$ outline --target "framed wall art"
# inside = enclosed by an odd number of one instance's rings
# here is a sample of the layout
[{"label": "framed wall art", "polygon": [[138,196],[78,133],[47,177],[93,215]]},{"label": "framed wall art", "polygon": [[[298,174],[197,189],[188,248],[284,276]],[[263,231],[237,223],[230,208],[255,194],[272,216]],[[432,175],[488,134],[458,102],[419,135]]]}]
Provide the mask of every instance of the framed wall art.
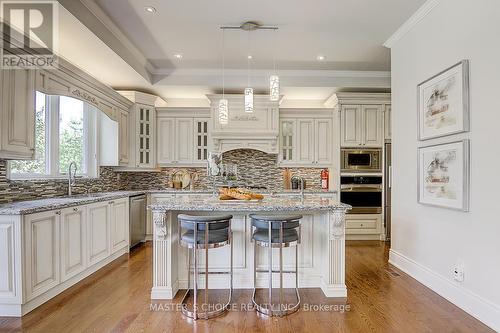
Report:
[{"label": "framed wall art", "polygon": [[468,60],[464,60],[419,84],[417,93],[418,97],[418,140],[425,140],[468,131],[469,129],[469,65]]},{"label": "framed wall art", "polygon": [[441,144],[418,148],[418,202],[422,204],[437,206],[465,211],[469,211],[469,140],[463,140],[454,142]]}]

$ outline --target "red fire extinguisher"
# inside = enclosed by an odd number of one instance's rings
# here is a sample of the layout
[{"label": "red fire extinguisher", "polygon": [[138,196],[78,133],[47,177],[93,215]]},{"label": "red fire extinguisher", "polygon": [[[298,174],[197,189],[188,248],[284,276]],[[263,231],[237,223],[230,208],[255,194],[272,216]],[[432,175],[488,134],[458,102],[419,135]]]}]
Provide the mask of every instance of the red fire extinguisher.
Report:
[{"label": "red fire extinguisher", "polygon": [[328,190],[329,186],[329,172],[326,168],[321,171],[321,185],[322,189],[327,190]]}]

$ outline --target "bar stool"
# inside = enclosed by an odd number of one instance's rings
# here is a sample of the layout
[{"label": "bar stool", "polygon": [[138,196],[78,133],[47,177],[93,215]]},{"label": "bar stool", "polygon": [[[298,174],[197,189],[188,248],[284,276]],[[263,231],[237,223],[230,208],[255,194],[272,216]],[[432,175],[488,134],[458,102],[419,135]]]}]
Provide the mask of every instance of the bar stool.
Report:
[{"label": "bar stool", "polygon": [[[187,290],[181,302],[182,306],[182,313],[186,316],[195,320],[200,319],[209,319],[220,315],[226,311],[231,303],[233,287],[233,251],[231,221],[233,215],[205,216],[195,216],[180,214],[178,215],[179,235],[179,241],[180,245],[188,249],[188,283]],[[225,274],[230,275],[230,285],[228,302],[221,307],[210,310],[208,295],[208,278],[209,274]],[[217,272],[208,270],[209,265],[208,260],[208,250],[225,246],[230,244],[230,271]],[[206,308],[199,312],[198,299],[198,287],[197,278],[199,274],[205,275],[204,303]],[[190,287],[191,263],[191,259],[190,250],[193,249],[194,267],[193,310],[188,309],[186,300],[191,291]],[[198,272],[198,266],[199,262],[197,252],[198,249],[205,250],[205,268],[204,273]],[[182,234],[182,230],[186,230],[186,232]]]},{"label": "bar stool", "polygon": [[[257,311],[268,316],[282,316],[290,314],[298,310],[300,303],[300,297],[298,287],[298,245],[301,241],[301,229],[300,220],[303,215],[267,215],[251,214],[252,226],[252,238],[255,242],[254,251],[254,288],[252,297],[252,301]],[[269,300],[268,309],[257,303],[255,299],[256,289],[256,274],[268,272],[269,283],[268,290]],[[295,274],[295,290],[297,299],[297,303],[289,307],[285,306],[283,302],[283,273],[290,273]],[[295,246],[295,271],[287,270],[283,270],[283,248]],[[263,270],[257,269],[257,246],[268,248],[268,270]],[[272,302],[272,281],[273,273],[279,273],[280,282],[279,293],[279,308],[277,311]],[[272,248],[279,248],[279,270],[273,270],[272,259]]]}]

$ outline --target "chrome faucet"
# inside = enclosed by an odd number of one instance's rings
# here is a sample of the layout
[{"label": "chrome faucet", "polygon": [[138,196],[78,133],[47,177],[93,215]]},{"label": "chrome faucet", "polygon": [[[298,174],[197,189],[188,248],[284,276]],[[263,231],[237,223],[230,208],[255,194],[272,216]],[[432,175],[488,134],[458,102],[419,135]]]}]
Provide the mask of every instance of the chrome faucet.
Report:
[{"label": "chrome faucet", "polygon": [[[75,162],[71,162],[69,165],[68,172],[68,196],[71,196],[72,194],[72,187],[76,185],[76,178],[77,166]],[[74,170],[73,168],[74,166]]]},{"label": "chrome faucet", "polygon": [[304,179],[303,177],[299,177],[300,185],[300,191],[301,199],[304,200]]}]

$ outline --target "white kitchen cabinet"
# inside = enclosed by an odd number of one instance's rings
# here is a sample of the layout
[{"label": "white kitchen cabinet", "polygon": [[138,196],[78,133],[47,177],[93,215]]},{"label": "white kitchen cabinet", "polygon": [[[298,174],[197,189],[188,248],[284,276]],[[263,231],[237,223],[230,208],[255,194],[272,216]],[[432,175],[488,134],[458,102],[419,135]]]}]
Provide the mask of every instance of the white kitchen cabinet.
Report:
[{"label": "white kitchen cabinet", "polygon": [[383,144],[384,133],[383,132],[383,113],[381,105],[342,105],[341,110],[341,147],[356,147],[360,146],[367,147],[381,147]]},{"label": "white kitchen cabinet", "polygon": [[45,212],[26,215],[24,221],[24,238],[25,264],[24,268],[26,273],[25,286],[26,296],[27,300],[31,300],[56,286],[60,283],[60,262],[59,253],[60,249],[59,236],[59,224],[61,211],[49,211]]},{"label": "white kitchen cabinet", "polygon": [[160,166],[180,166],[184,167],[195,166],[204,166],[208,158],[208,154],[210,145],[210,122],[209,118],[201,117],[179,117],[167,116],[168,113],[162,112],[157,119],[158,128],[157,131],[157,152],[157,161]]},{"label": "white kitchen cabinet", "polygon": [[299,119],[297,122],[298,147],[297,160],[298,163],[315,163],[314,148],[315,141],[314,120],[312,119]]},{"label": "white kitchen cabinet", "polygon": [[128,165],[130,157],[129,154],[129,141],[130,137],[129,128],[129,113],[126,111],[120,111],[118,115],[119,143],[119,165]]},{"label": "white kitchen cabinet", "polygon": [[135,104],[135,131],[136,135],[135,144],[135,163],[137,168],[154,168],[156,163],[155,156],[155,127],[156,123],[155,121],[156,117],[154,109],[154,106],[150,106],[142,104]]},{"label": "white kitchen cabinet", "polygon": [[391,121],[392,113],[391,115],[392,110],[391,105],[387,104],[385,105],[384,106],[385,110],[384,113],[384,136],[386,141],[390,141],[391,139],[392,134]]},{"label": "white kitchen cabinet", "polygon": [[108,257],[111,253],[110,244],[111,246],[110,237],[110,204],[107,202],[99,202],[97,203],[88,205],[87,222],[88,260],[89,265],[95,264]]},{"label": "white kitchen cabinet", "polygon": [[153,95],[135,91],[117,91],[122,95],[134,103],[130,108],[128,114],[128,136],[123,138],[126,143],[127,151],[122,154],[127,154],[128,158],[123,161],[120,165],[122,171],[152,171],[156,170],[156,115],[155,103],[159,97]]},{"label": "white kitchen cabinet", "polygon": [[329,165],[333,163],[332,150],[333,145],[332,140],[332,132],[333,130],[332,119],[315,119],[314,124],[315,136],[314,134],[315,142],[314,146],[315,150],[315,164],[324,165]]},{"label": "white kitchen cabinet", "polygon": [[383,110],[381,105],[362,105],[362,113],[363,125],[362,129],[363,139],[363,146],[370,147],[382,147],[384,140],[383,117]]},{"label": "white kitchen cabinet", "polygon": [[87,258],[86,227],[87,211],[85,206],[74,207],[63,209],[61,212],[61,247],[60,251],[61,255],[61,282],[63,282],[85,270],[87,266]]},{"label": "white kitchen cabinet", "polygon": [[361,132],[362,116],[361,105],[343,105],[341,109],[341,147],[353,147],[362,145],[362,136]]},{"label": "white kitchen cabinet", "polygon": [[376,235],[378,238],[382,230],[382,214],[346,214],[346,234],[351,235]]},{"label": "white kitchen cabinet", "polygon": [[190,164],[193,160],[193,155],[194,149],[193,138],[194,134],[193,129],[193,118],[176,118],[175,121],[175,138],[174,142],[175,146],[175,158],[174,163],[185,164]]},{"label": "white kitchen cabinet", "polygon": [[9,159],[34,159],[35,137],[35,82],[36,70],[12,69],[3,69],[0,74],[0,158]]},{"label": "white kitchen cabinet", "polygon": [[280,166],[296,166],[329,167],[333,162],[333,122],[331,118],[282,118],[280,121],[280,152],[279,156]]},{"label": "white kitchen cabinet", "polygon": [[111,239],[111,254],[115,253],[120,250],[129,245],[129,201],[127,197],[122,199],[114,200],[110,202],[110,217]]}]

